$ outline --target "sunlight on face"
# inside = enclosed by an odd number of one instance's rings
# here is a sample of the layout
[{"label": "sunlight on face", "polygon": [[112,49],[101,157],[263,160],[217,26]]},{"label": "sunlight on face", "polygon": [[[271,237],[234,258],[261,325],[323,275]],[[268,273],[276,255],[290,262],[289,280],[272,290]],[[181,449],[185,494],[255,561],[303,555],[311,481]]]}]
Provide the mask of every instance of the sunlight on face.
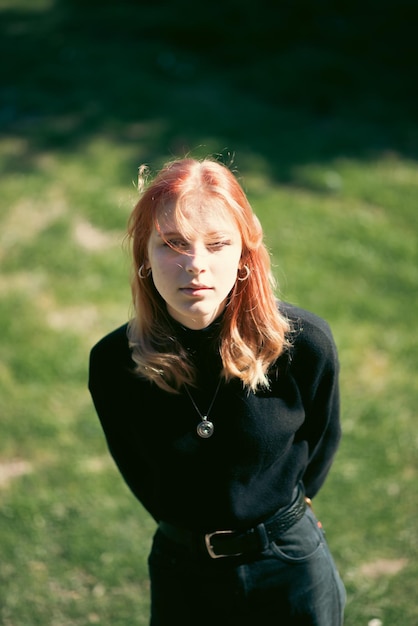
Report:
[{"label": "sunlight on face", "polygon": [[153,281],[156,289],[167,304],[167,309],[171,316],[185,326],[194,329],[204,328],[220,315],[226,306],[227,298],[236,281],[242,250],[241,236],[237,225],[224,211],[220,213],[204,207],[191,211],[182,211],[182,227],[174,215],[174,206],[166,209],[159,219],[159,228],[154,228],[148,243],[148,260],[147,267],[151,268]]}]

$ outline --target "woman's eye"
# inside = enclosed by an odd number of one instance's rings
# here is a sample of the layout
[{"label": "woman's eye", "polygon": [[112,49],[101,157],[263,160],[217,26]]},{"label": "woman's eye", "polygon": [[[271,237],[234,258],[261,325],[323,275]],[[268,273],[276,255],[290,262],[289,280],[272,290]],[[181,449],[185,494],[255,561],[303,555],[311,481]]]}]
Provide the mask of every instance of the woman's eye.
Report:
[{"label": "woman's eye", "polygon": [[226,240],[220,240],[222,241],[217,241],[210,244],[209,245],[210,248],[213,249],[221,249],[226,246],[229,245],[230,242]]},{"label": "woman's eye", "polygon": [[186,241],[178,239],[170,239],[165,242],[165,245],[173,249],[183,249],[181,250],[187,249],[188,245]]},{"label": "woman's eye", "polygon": [[[164,241],[164,246],[175,250],[183,252],[187,252],[193,248],[193,244],[183,239],[168,239]],[[230,245],[231,242],[228,240],[217,240],[213,241],[209,241],[205,244],[208,251],[217,251],[221,250],[226,246]]]}]

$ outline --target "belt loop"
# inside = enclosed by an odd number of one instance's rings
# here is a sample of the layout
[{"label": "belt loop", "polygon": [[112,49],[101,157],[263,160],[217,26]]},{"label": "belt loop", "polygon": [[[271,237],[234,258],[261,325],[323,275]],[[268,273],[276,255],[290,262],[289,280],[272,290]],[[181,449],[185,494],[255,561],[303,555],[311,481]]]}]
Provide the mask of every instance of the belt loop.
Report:
[{"label": "belt loop", "polygon": [[261,523],[256,526],[258,532],[261,544],[261,548],[263,551],[267,549],[270,543],[270,539],[264,523]]}]

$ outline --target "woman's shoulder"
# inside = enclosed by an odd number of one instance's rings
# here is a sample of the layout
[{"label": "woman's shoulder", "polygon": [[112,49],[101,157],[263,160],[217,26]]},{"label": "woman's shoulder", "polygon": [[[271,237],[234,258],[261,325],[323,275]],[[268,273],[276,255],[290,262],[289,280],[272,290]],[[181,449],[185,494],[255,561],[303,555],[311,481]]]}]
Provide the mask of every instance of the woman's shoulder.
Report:
[{"label": "woman's shoulder", "polygon": [[285,302],[279,304],[279,308],[282,314],[286,316],[290,323],[291,328],[290,335],[290,340],[294,352],[302,352],[320,358],[324,358],[333,360],[337,360],[337,351],[332,331],[328,322],[323,318],[312,312],[289,303]]},{"label": "woman's shoulder", "polygon": [[92,361],[122,361],[131,361],[131,353],[127,335],[128,323],[125,323],[107,334],[103,337],[91,348],[90,357]]}]

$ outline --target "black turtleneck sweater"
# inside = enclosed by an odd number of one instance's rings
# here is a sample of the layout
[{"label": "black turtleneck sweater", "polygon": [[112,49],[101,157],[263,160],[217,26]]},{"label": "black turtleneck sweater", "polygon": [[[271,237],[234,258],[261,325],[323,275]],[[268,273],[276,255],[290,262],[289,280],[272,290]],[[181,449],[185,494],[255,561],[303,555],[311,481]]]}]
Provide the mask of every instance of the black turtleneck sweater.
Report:
[{"label": "black turtleneck sweater", "polygon": [[[326,322],[313,314],[290,305],[279,306],[288,317],[294,329],[291,349],[280,357],[270,373],[271,389],[248,394],[237,379],[221,385],[209,416],[214,425],[214,435],[204,440],[195,431],[200,418],[188,395],[168,393],[133,373],[133,363],[127,337],[127,323],[100,340],[91,351],[89,387],[110,451],[123,477],[133,493],[154,518],[198,531],[251,526],[267,518],[279,508],[290,503],[295,485],[302,479],[308,496],[312,498],[322,485],[329,470],[340,439],[338,376],[338,357],[330,329]],[[216,326],[197,332],[175,325],[176,333],[199,367],[199,388],[189,390],[199,410],[203,415],[211,402],[219,380],[220,360],[213,348]]]}]

